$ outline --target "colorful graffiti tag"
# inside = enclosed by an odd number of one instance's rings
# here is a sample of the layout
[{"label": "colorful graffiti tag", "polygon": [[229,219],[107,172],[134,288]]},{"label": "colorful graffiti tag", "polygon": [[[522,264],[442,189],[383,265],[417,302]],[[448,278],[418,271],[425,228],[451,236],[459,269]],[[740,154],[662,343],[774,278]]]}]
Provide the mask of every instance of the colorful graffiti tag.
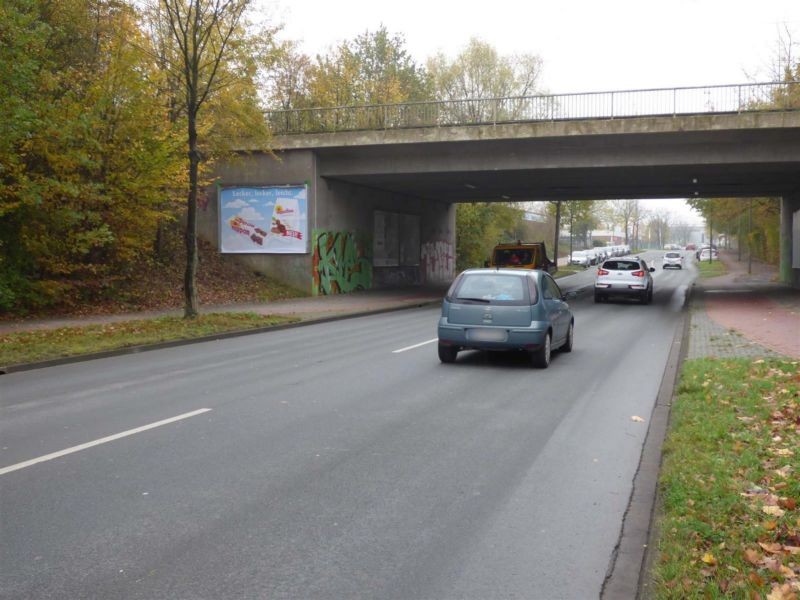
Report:
[{"label": "colorful graffiti tag", "polygon": [[339,232],[320,230],[314,230],[312,245],[313,250],[312,267],[312,295],[326,295],[346,293],[370,288],[372,284],[372,269],[371,244],[362,243],[352,232]]},{"label": "colorful graffiti tag", "polygon": [[424,242],[421,247],[421,269],[423,282],[428,283],[449,283],[455,277],[455,252],[452,244],[446,241]]}]

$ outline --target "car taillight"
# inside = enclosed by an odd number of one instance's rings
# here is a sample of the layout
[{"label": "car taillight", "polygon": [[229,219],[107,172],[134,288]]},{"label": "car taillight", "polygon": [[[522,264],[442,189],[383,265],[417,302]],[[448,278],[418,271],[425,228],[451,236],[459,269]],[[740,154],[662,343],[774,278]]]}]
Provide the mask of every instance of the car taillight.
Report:
[{"label": "car taillight", "polygon": [[601,268],[598,268],[597,274],[598,276],[603,275],[608,275],[609,273],[610,272],[606,270]]},{"label": "car taillight", "polygon": [[643,270],[639,270],[631,273],[633,276],[638,277],[644,277],[644,272]]}]

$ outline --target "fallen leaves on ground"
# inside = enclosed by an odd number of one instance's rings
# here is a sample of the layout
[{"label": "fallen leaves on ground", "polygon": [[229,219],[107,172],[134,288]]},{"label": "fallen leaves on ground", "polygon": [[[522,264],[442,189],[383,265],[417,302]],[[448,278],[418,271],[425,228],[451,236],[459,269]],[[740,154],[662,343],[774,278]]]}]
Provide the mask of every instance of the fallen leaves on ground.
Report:
[{"label": "fallen leaves on ground", "polygon": [[[670,517],[677,527],[666,525],[661,536],[682,535],[689,546],[683,556],[673,546],[669,560],[674,579],[661,580],[657,598],[710,597],[725,596],[774,600],[800,600],[800,485],[797,465],[800,443],[800,375],[795,364],[785,361],[761,359],[747,363],[732,361],[709,361],[691,378],[682,380],[683,392],[691,397],[691,412],[687,412],[687,431],[694,437],[707,422],[707,431],[719,431],[720,439],[703,450],[703,456],[714,457],[715,452],[725,453],[730,478],[707,466],[682,476],[691,461],[697,460],[698,467],[707,463],[692,456],[677,464],[676,484],[695,486],[696,493],[684,491],[676,510]],[[681,443],[708,443],[709,437],[683,438]],[[714,421],[718,413],[724,413],[727,420]],[[726,499],[717,501],[717,491]],[[672,449],[665,445],[667,455]]]}]

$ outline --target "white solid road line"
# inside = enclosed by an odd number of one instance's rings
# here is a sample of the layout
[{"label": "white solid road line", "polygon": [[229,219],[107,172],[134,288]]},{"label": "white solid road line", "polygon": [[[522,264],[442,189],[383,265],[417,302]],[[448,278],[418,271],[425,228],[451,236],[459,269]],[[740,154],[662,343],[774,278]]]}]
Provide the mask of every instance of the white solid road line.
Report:
[{"label": "white solid road line", "polygon": [[0,475],[2,475],[31,466],[35,464],[47,461],[109,442],[151,429],[188,418],[213,410],[209,408],[203,408],[194,411],[166,419],[99,439],[75,446],[23,462],[8,466],[0,469]]},{"label": "white solid road line", "polygon": [[392,351],[392,353],[400,353],[426,345],[434,342],[438,341],[438,337],[433,339],[400,349]]}]

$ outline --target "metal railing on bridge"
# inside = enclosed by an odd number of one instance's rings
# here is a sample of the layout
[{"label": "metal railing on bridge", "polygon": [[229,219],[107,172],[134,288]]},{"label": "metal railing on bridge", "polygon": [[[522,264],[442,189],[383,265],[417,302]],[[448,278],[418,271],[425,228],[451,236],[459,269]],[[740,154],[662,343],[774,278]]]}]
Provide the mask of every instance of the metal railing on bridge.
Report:
[{"label": "metal railing on bridge", "polygon": [[274,134],[289,134],[475,125],[590,119],[611,119],[637,117],[735,113],[800,109],[800,81],[694,87],[665,88],[480,99],[411,102],[394,104],[347,106],[266,111],[266,117]]}]

